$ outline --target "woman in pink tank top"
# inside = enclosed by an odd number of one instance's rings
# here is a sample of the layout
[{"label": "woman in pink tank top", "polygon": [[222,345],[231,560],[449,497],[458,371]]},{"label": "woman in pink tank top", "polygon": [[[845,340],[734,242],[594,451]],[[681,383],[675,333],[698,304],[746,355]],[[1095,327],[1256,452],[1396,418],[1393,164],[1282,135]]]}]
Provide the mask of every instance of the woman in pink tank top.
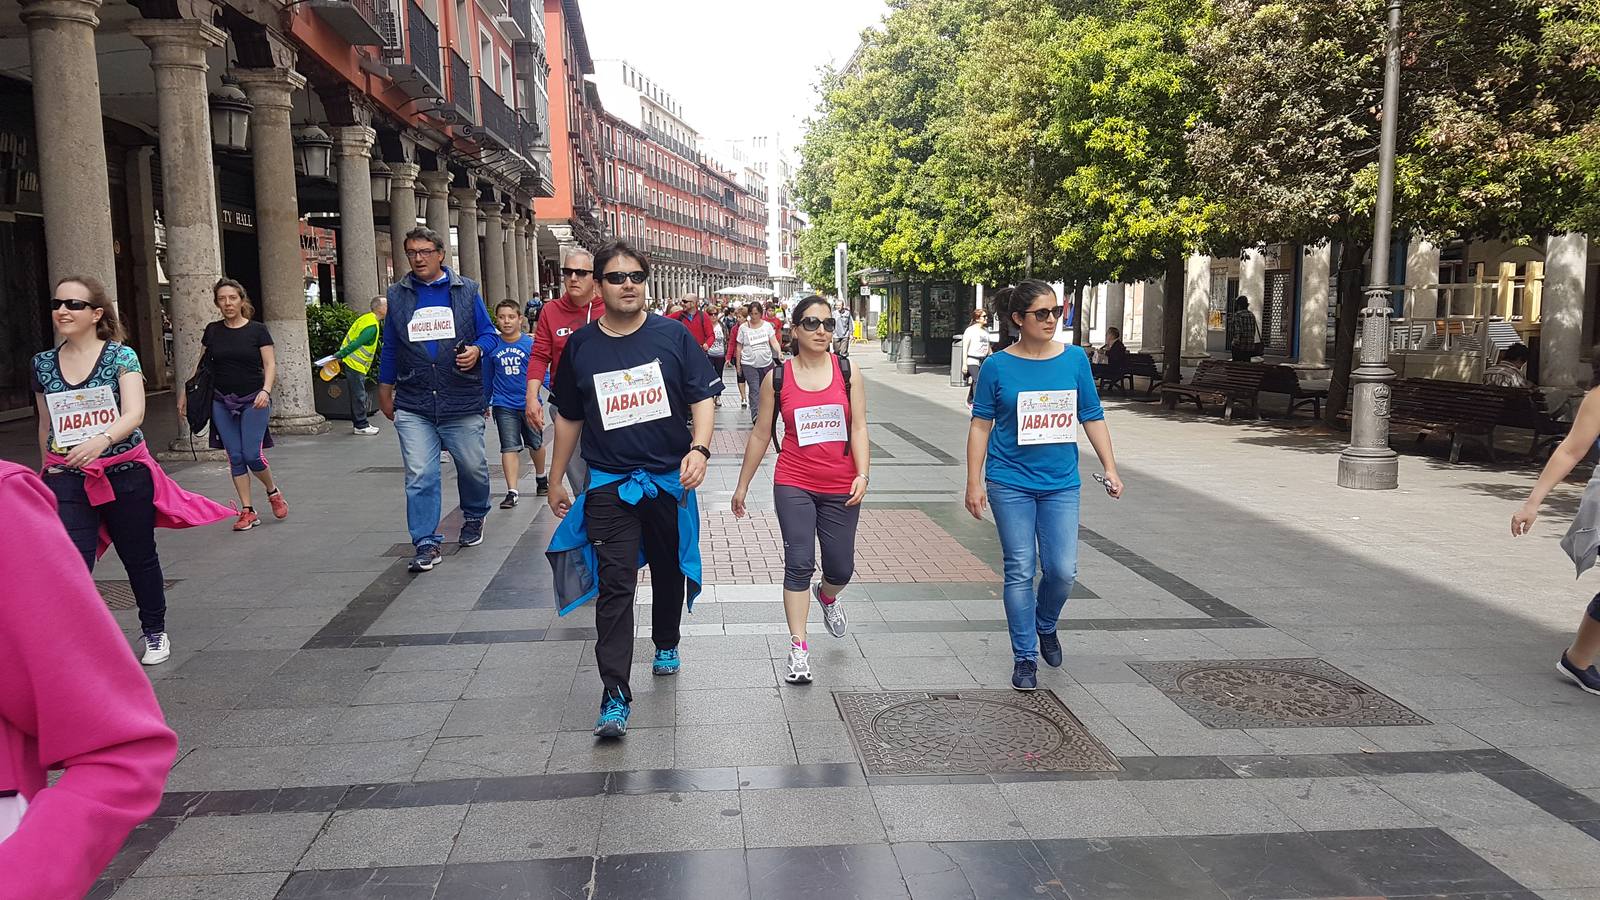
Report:
[{"label": "woman in pink tank top", "polygon": [[[772,493],[785,551],[784,605],[792,640],[786,681],[806,684],[812,680],[805,634],[811,596],[821,603],[825,627],[835,638],[844,636],[848,622],[838,596],[853,575],[855,536],[870,466],[870,446],[866,426],[866,391],[861,377],[830,351],[835,322],[826,298],[816,297],[797,302],[790,318],[798,355],[766,376],[760,386],[760,412],[748,443],[732,506],[735,516],[746,516],[746,492],[774,436],[775,406],[785,425]],[[823,578],[813,587],[816,545],[821,544]]]}]

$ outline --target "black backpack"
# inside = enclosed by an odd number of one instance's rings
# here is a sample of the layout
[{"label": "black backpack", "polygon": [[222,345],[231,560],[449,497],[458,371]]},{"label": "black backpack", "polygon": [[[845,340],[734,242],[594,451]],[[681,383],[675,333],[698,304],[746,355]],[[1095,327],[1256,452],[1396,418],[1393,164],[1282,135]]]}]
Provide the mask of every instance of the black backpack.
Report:
[{"label": "black backpack", "polygon": [[[781,442],[778,437],[777,430],[781,417],[781,395],[784,382],[784,374],[787,362],[778,364],[772,373],[772,379],[774,392],[773,405],[772,437],[777,452],[781,453]],[[838,362],[846,393],[848,398],[850,394],[851,384],[851,364],[849,358],[837,357]],[[847,425],[847,437],[844,455],[849,456],[851,451],[848,436],[848,422]],[[850,415],[854,415],[853,407]]]},{"label": "black backpack", "polygon": [[[195,373],[184,385],[186,409],[186,419],[192,435],[197,434],[203,430],[210,424],[214,391],[210,351],[207,347],[203,351]],[[209,338],[212,325],[207,325],[204,337]]]}]

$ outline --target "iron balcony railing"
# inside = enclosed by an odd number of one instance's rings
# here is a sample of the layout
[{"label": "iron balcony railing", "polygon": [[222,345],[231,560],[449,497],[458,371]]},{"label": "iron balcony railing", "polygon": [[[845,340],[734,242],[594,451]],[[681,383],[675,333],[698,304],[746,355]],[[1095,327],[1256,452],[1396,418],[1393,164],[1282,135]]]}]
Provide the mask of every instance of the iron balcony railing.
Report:
[{"label": "iron balcony railing", "polygon": [[482,77],[477,78],[479,105],[483,130],[493,139],[508,149],[521,149],[520,137],[517,126],[517,117],[500,96]]},{"label": "iron balcony railing", "polygon": [[448,52],[450,64],[450,97],[453,109],[470,124],[478,124],[477,110],[473,94],[472,78],[467,61],[453,50]]},{"label": "iron balcony railing", "polygon": [[407,8],[407,35],[410,59],[410,63],[422,77],[429,81],[435,90],[442,96],[444,85],[442,72],[440,36],[438,27],[427,15],[421,6],[410,0],[401,0]]}]

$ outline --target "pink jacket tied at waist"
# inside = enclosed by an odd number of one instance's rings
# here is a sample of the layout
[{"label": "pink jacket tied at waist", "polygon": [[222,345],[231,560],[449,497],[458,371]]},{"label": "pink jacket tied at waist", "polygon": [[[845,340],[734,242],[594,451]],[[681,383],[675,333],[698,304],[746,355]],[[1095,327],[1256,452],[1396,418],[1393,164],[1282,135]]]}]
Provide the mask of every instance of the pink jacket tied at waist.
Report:
[{"label": "pink jacket tied at waist", "polygon": [[[176,739],[165,723],[150,685],[61,524],[52,494],[33,473],[14,463],[0,462],[0,518],[10,539],[27,552],[0,555],[0,633],[29,635],[28,640],[14,641],[0,657],[0,793],[19,792],[28,804],[15,833],[0,838],[0,896],[8,900],[57,900],[84,896],[132,830],[155,810],[176,753]],[[60,780],[48,786],[47,770],[65,769]]]},{"label": "pink jacket tied at waist", "polygon": [[[115,500],[115,491],[107,475],[108,468],[124,463],[135,462],[145,465],[150,472],[154,489],[154,503],[156,510],[156,528],[180,529],[201,526],[225,520],[236,515],[236,510],[184,489],[169,477],[150,454],[146,443],[142,442],[122,453],[93,460],[80,467],[85,477],[85,491],[92,505],[99,506]],[[67,467],[66,457],[53,453],[47,453],[46,466]],[[110,543],[108,534],[102,526],[96,556],[101,557]]]}]

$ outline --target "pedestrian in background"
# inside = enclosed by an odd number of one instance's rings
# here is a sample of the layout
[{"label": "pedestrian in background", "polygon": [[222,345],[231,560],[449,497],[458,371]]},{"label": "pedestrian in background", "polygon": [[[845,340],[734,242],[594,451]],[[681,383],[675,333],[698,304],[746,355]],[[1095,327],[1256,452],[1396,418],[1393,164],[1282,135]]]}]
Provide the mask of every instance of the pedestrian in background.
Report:
[{"label": "pedestrian in background", "polygon": [[1484,384],[1516,388],[1528,388],[1532,386],[1525,374],[1526,368],[1531,355],[1528,346],[1519,342],[1508,347],[1501,351],[1497,362],[1485,370],[1482,380]]},{"label": "pedestrian in background", "polygon": [[1239,362],[1249,362],[1263,353],[1259,328],[1255,315],[1249,306],[1248,297],[1240,296],[1233,301],[1234,305],[1227,323],[1227,335],[1232,361]]},{"label": "pedestrian in background", "polygon": [[755,422],[760,415],[761,386],[767,374],[782,357],[782,349],[779,343],[776,330],[759,302],[751,302],[747,309],[747,320],[737,331],[740,369],[748,392],[751,421]]},{"label": "pedestrian in background", "polygon": [[[44,483],[54,495],[61,522],[89,573],[108,544],[116,549],[135,597],[144,645],[141,663],[154,666],[170,658],[164,579],[155,539],[155,528],[209,524],[231,517],[232,511],[175,485],[150,454],[140,428],[146,408],[143,373],[135,351],[120,342],[121,330],[116,311],[101,282],[89,276],[72,276],[57,282],[51,303],[52,321],[63,344],[32,357],[32,384],[40,417],[39,444]],[[19,520],[4,516],[10,537],[32,566],[49,542],[38,543],[10,527]],[[51,641],[19,641],[22,650],[75,640],[75,632],[37,631],[41,623],[33,622],[30,633],[47,635]],[[28,607],[33,601],[14,579],[5,579],[7,599],[0,606],[16,613],[14,599]],[[0,695],[5,685],[25,683],[0,680]]]},{"label": "pedestrian in background", "polygon": [[[719,317],[713,315],[709,317],[712,323],[713,339],[707,350],[709,361],[720,379],[725,368],[729,347],[727,333]],[[720,394],[715,400],[715,405],[720,408]]]},{"label": "pedestrian in background", "polygon": [[458,539],[461,548],[482,543],[484,522],[490,508],[490,487],[484,438],[486,401],[479,359],[501,342],[475,282],[442,265],[445,238],[431,229],[418,227],[405,234],[404,251],[411,270],[388,290],[388,306],[379,360],[379,405],[385,416],[395,423],[405,470],[407,528],[415,551],[409,570],[427,572],[440,562],[443,536],[437,532],[441,516],[441,450],[448,450],[455,466],[463,521]]},{"label": "pedestrian in background", "polygon": [[497,304],[495,319],[500,341],[485,357],[484,385],[499,442],[503,473],[507,486],[507,494],[500,504],[501,509],[513,509],[518,502],[519,462],[520,453],[525,447],[529,450],[536,479],[536,493],[541,496],[548,491],[548,479],[544,472],[543,434],[528,423],[525,409],[527,380],[525,372],[534,341],[521,331],[522,315],[515,301],[505,300]]},{"label": "pedestrian in background", "polygon": [[[643,253],[617,241],[600,250],[594,262],[602,277],[606,314],[568,341],[554,384],[555,440],[548,505],[563,520],[548,548],[562,615],[594,599],[597,635],[594,654],[604,690],[594,734],[607,739],[625,735],[633,697],[629,683],[634,645],[634,604],[641,559],[651,567],[653,674],[667,676],[680,671],[680,621],[686,597],[691,607],[701,585],[698,506],[694,491],[704,480],[714,425],[714,399],[723,387],[702,348],[682,326],[646,312],[643,301],[650,263]],[[581,437],[591,471],[588,489],[573,499],[559,481]]]},{"label": "pedestrian in background", "polygon": [[854,333],[854,321],[848,305],[845,301],[840,301],[837,308],[833,333],[833,346],[834,352],[842,356],[848,356]]},{"label": "pedestrian in background", "polygon": [[379,296],[371,299],[368,313],[361,315],[352,323],[336,356],[345,375],[352,413],[353,433],[357,435],[370,436],[378,434],[380,429],[369,424],[367,413],[368,400],[366,380],[376,357],[381,330],[381,322],[386,314],[387,302],[385,297]]},{"label": "pedestrian in background", "polygon": [[750,318],[748,305],[742,306],[734,302],[728,308],[728,313],[733,319],[733,323],[728,329],[728,360],[734,372],[741,408],[748,406],[748,388],[745,382],[744,372],[741,360],[742,354],[739,342],[739,333]]},{"label": "pedestrian in background", "polygon": [[[525,404],[530,427],[543,434],[550,423],[545,405],[566,344],[572,334],[600,317],[605,310],[593,269],[593,256],[588,250],[577,248],[567,252],[563,259],[561,271],[564,288],[562,296],[546,304],[542,310],[534,336],[533,350],[528,362]],[[581,492],[587,484],[587,467],[580,456],[575,454],[566,475],[573,494]]]},{"label": "pedestrian in background", "polygon": [[[1514,537],[1527,534],[1537,519],[1541,505],[1550,492],[1595,448],[1600,447],[1600,379],[1600,354],[1596,354],[1590,389],[1582,400],[1568,435],[1550,457],[1525,503],[1511,518],[1511,532]],[[1581,619],[1575,637],[1558,662],[1557,672],[1590,694],[1600,695],[1600,670],[1595,665],[1600,653],[1600,594],[1595,594]],[[1596,468],[1584,492],[1577,514],[1561,544],[1574,563],[1579,576],[1594,565],[1600,546],[1600,468]]]},{"label": "pedestrian in background", "polygon": [[[0,607],[0,630],[29,638],[12,642],[0,659],[0,872],[4,873],[0,894],[16,899],[86,897],[132,831],[155,811],[177,751],[176,737],[165,723],[150,684],[127,653],[120,631],[58,520],[51,491],[22,466],[0,460],[0,514],[9,540],[27,552],[0,556],[0,582],[7,586]],[[124,373],[130,387],[139,377],[137,368]]]},{"label": "pedestrian in background", "polygon": [[[781,415],[785,428],[774,475],[773,502],[783,541],[785,561],[783,592],[785,615],[791,638],[786,681],[797,684],[812,682],[806,624],[812,597],[821,605],[825,628],[836,638],[846,634],[847,618],[839,596],[853,575],[855,541],[862,500],[869,485],[870,447],[866,424],[866,391],[859,373],[852,378],[850,361],[829,351],[835,324],[825,298],[814,297],[797,302],[792,314],[792,334],[798,351],[794,359],[781,363],[761,384],[760,415],[749,438],[731,507],[736,517],[746,517],[746,494],[775,433],[775,421]],[[813,586],[817,544],[821,545],[823,578]]]},{"label": "pedestrian in background", "polygon": [[988,330],[988,312],[984,309],[980,308],[973,311],[969,325],[962,334],[962,350],[967,381],[969,388],[966,400],[969,410],[972,406],[974,394],[980,368],[991,352],[990,337]]},{"label": "pedestrian in background", "polygon": [[1024,692],[1037,689],[1037,657],[1042,654],[1047,664],[1060,667],[1063,656],[1056,626],[1077,574],[1080,485],[1077,438],[1080,424],[1101,462],[1110,494],[1119,498],[1122,491],[1110,436],[1088,359],[1081,347],[1055,342],[1056,326],[1065,312],[1049,284],[1031,279],[997,293],[995,308],[1020,330],[1019,342],[990,356],[979,371],[967,444],[966,509],[980,520],[987,505],[992,508],[1004,557],[1004,604],[1014,656],[1013,687]]},{"label": "pedestrian in background", "polygon": [[700,309],[698,296],[686,293],[678,305],[678,311],[668,316],[685,325],[703,350],[709,354],[714,335],[713,316]]},{"label": "pedestrian in background", "polygon": [[[276,519],[285,519],[289,510],[263,452],[274,445],[268,426],[271,413],[271,395],[276,379],[275,349],[272,336],[264,324],[253,320],[255,311],[241,282],[225,277],[213,286],[214,302],[224,318],[208,325],[202,334],[202,344],[212,372],[214,393],[212,403],[210,448],[227,450],[231,478],[239,500],[239,512],[233,531],[246,531],[262,524],[252,505],[251,475],[266,487],[268,502]],[[186,392],[176,391],[180,420],[186,415]]]}]

